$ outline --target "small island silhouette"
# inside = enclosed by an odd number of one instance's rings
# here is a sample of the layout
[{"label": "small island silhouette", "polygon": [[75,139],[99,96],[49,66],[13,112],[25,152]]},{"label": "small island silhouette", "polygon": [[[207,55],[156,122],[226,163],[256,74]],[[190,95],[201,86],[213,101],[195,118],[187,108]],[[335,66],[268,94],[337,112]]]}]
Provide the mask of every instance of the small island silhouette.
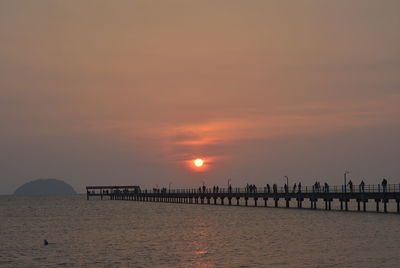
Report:
[{"label": "small island silhouette", "polygon": [[73,188],[73,187],[63,181],[52,178],[47,179],[39,179],[28,182],[19,187],[15,190],[14,195],[56,195],[73,194],[77,194]]}]

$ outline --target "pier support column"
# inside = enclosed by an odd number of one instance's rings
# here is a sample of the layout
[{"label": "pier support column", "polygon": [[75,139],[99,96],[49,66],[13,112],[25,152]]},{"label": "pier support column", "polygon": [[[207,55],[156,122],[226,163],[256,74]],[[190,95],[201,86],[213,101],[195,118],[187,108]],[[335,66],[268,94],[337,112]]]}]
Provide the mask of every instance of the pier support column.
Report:
[{"label": "pier support column", "polygon": [[360,205],[360,201],[362,200],[357,199],[357,211],[360,211],[361,210]]},{"label": "pier support column", "polygon": [[207,204],[210,205],[210,199],[212,198],[208,197],[207,198]]},{"label": "pier support column", "polygon": [[369,201],[367,200],[363,200],[363,211],[366,212],[366,203]]},{"label": "pier support column", "polygon": [[387,213],[387,207],[388,199],[383,199],[384,209],[384,213]]},{"label": "pier support column", "polygon": [[232,205],[232,201],[231,203],[232,198],[230,196],[228,199],[228,204],[231,205]]},{"label": "pier support column", "polygon": [[258,198],[255,197],[254,200],[254,206],[257,207],[257,204]]},{"label": "pier support column", "polygon": [[379,212],[379,205],[380,199],[375,199],[376,205],[376,212]]},{"label": "pier support column", "polygon": [[291,198],[285,198],[286,202],[286,208],[289,208],[290,206],[290,202]]},{"label": "pier support column", "polygon": [[264,206],[267,207],[267,204],[268,198],[263,198],[264,200]]},{"label": "pier support column", "polygon": [[221,197],[221,205],[224,205],[224,197]]},{"label": "pier support column", "polygon": [[340,199],[340,210],[343,210],[343,201],[344,200]]},{"label": "pier support column", "polygon": [[397,206],[397,213],[400,213],[400,200],[398,199],[396,200]]},{"label": "pier support column", "polygon": [[279,198],[274,198],[275,204],[276,209],[278,206],[278,204]]},{"label": "pier support column", "polygon": [[245,197],[245,206],[248,206],[248,197]]},{"label": "pier support column", "polygon": [[214,197],[214,205],[217,205],[217,197]]},{"label": "pier support column", "polygon": [[237,206],[239,206],[239,202],[240,198],[238,197],[236,197],[237,201]]},{"label": "pier support column", "polygon": [[328,200],[327,199],[323,200],[325,201],[325,210],[328,210]]},{"label": "pier support column", "polygon": [[204,204],[204,197],[201,197],[201,204]]},{"label": "pier support column", "polygon": [[348,201],[350,200],[346,199],[345,202],[345,210],[348,211]]}]

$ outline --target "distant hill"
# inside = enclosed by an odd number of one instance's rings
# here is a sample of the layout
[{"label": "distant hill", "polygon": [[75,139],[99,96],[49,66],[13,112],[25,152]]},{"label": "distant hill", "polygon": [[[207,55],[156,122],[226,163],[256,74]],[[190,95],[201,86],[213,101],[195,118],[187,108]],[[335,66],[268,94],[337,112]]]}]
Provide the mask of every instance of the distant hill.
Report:
[{"label": "distant hill", "polygon": [[57,195],[72,194],[76,194],[75,190],[68,184],[63,181],[55,179],[38,179],[24,184],[15,190],[14,195]]}]

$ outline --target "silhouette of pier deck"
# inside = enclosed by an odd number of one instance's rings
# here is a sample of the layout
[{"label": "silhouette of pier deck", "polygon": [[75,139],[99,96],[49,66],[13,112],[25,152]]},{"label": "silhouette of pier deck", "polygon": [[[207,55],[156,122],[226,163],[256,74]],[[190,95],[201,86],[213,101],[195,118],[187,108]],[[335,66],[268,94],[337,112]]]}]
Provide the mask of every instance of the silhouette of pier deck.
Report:
[{"label": "silhouette of pier deck", "polygon": [[[400,213],[400,184],[391,184],[384,187],[377,185],[366,185],[362,188],[349,189],[349,187],[339,186],[331,186],[327,188],[316,189],[311,186],[304,187],[300,190],[290,191],[282,187],[274,191],[270,191],[265,187],[252,188],[251,191],[247,188],[218,188],[220,189],[202,187],[195,189],[165,189],[167,188],[142,189],[138,186],[87,186],[87,201],[92,197],[99,197],[102,199],[106,197],[111,200],[123,200],[147,202],[157,202],[212,205],[247,206],[282,207],[303,209],[301,208],[317,209],[317,202],[321,202],[318,209],[348,211],[371,211],[371,208],[367,209],[367,203],[372,201],[376,203],[372,211],[388,213],[388,204],[393,204],[393,211],[389,211]],[[340,208],[334,209],[332,205],[333,201],[340,203]],[[350,202],[358,204],[353,209],[349,209]]]}]

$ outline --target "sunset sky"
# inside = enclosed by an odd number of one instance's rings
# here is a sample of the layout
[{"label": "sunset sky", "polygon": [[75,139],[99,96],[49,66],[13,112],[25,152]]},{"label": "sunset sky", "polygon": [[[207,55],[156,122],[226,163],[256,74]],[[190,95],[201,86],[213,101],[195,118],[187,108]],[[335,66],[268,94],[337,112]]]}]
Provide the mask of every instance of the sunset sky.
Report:
[{"label": "sunset sky", "polygon": [[[357,184],[363,177],[366,183],[379,183],[383,176],[391,183],[400,183],[400,0],[339,0],[331,1],[309,0],[211,0],[107,1],[103,0],[65,1],[49,0],[27,1],[1,0],[0,8],[0,194],[11,194],[20,184],[39,178],[56,178],[68,182],[78,191],[83,192],[86,185],[138,184],[147,187],[197,187],[203,184],[226,186],[228,178],[235,187],[251,183],[262,187],[267,183],[284,184],[286,174],[292,183],[301,181],[304,186],[319,181],[340,184],[345,170],[349,170],[351,179]],[[204,167],[195,168],[192,161],[197,158],[205,159]]]}]

